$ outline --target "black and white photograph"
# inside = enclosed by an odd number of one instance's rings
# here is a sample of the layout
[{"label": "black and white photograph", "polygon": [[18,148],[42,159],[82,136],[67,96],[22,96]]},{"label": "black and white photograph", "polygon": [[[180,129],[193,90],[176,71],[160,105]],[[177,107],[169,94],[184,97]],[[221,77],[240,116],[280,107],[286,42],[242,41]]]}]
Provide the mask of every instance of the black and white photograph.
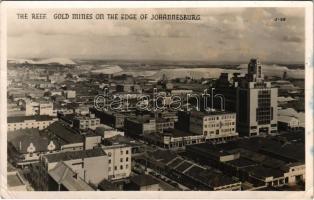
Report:
[{"label": "black and white photograph", "polygon": [[186,6],[160,7],[156,6],[146,7],[72,7],[29,7],[7,6],[4,19],[6,24],[5,49],[2,53],[1,61],[6,67],[1,66],[1,77],[5,77],[5,82],[1,89],[2,107],[1,112],[5,121],[1,129],[1,151],[5,151],[5,157],[0,157],[6,172],[0,175],[6,184],[1,186],[9,197],[14,198],[15,192],[61,191],[110,192],[154,191],[156,195],[169,191],[183,195],[192,191],[205,191],[296,192],[313,193],[313,160],[314,149],[313,144],[313,52],[306,51],[309,38],[307,17],[310,10],[303,4],[285,6],[229,6]]}]

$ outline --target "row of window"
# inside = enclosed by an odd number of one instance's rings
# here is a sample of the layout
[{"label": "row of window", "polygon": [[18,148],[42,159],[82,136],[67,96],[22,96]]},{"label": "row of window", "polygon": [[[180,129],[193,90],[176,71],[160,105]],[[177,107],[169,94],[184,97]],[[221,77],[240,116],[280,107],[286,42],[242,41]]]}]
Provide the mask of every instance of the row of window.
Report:
[{"label": "row of window", "polygon": [[[127,163],[129,161],[129,157],[126,157],[125,160]],[[112,161],[111,160],[110,158],[108,161],[108,162],[110,165]],[[120,162],[123,162],[123,158],[120,158]]]},{"label": "row of window", "polygon": [[48,122],[42,121],[44,122],[39,122],[25,123],[8,123],[9,128],[11,126],[19,126],[17,125],[24,126],[35,125],[48,124],[48,125],[54,122]]},{"label": "row of window", "polygon": [[[123,155],[124,153],[124,151],[122,149],[120,152],[120,155]],[[128,155],[129,154],[129,150],[125,150],[125,154]],[[108,156],[111,157],[112,153],[110,152],[109,151]]]},{"label": "row of window", "polygon": [[98,119],[94,120],[80,120],[80,123],[100,123],[100,120]]},{"label": "row of window", "polygon": [[[219,135],[220,131],[223,133],[226,133],[235,131],[235,129],[233,128],[228,128],[230,129],[226,129],[216,130],[216,135]],[[210,131],[209,134],[215,134],[215,132],[214,131]],[[204,135],[207,135],[208,133],[208,131],[204,131]]]},{"label": "row of window", "polygon": [[[123,164],[122,166],[121,164],[119,170],[123,170],[124,168]],[[118,170],[118,166],[114,166],[114,169],[115,171]],[[128,169],[129,167],[129,166],[127,163],[125,166],[125,169]],[[108,171],[111,171],[112,170],[110,166],[108,169]]]},{"label": "row of window", "polygon": [[[220,117],[222,119],[235,119],[236,118],[235,115],[224,115]],[[219,117],[219,116],[215,117],[206,117],[205,116],[204,121],[219,120]]]},{"label": "row of window", "polygon": [[168,122],[164,123],[158,123],[155,125],[160,126],[162,127],[163,125],[165,127],[174,126],[174,123],[170,122],[166,123]]},{"label": "row of window", "polygon": [[230,132],[236,130],[233,128],[230,128],[226,129],[221,129],[221,132]]},{"label": "row of window", "polygon": [[206,125],[205,123],[204,128],[210,128],[215,127],[226,126],[235,125],[235,122],[224,122],[226,123],[216,124],[212,124]]}]

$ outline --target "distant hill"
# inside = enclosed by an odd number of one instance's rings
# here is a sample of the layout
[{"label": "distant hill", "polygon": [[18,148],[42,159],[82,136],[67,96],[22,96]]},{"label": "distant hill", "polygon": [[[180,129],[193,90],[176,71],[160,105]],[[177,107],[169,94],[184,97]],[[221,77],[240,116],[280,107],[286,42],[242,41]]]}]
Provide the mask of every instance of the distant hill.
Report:
[{"label": "distant hill", "polygon": [[102,65],[98,67],[98,68],[91,71],[92,73],[101,74],[115,74],[123,71],[123,70],[120,66],[116,65]]},{"label": "distant hill", "polygon": [[48,65],[51,64],[68,65],[76,65],[76,64],[73,60],[66,58],[51,58],[47,59],[38,60],[26,59],[11,59],[8,61],[9,63],[24,64],[24,63],[27,64],[39,65],[48,64]]}]

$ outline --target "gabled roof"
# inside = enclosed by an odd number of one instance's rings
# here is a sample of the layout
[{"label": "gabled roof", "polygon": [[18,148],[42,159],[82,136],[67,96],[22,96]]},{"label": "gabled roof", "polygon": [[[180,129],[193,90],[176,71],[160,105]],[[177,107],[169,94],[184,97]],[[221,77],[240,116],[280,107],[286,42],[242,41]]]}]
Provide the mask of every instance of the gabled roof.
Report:
[{"label": "gabled roof", "polygon": [[62,185],[67,189],[70,191],[93,191],[94,189],[89,185],[81,178],[80,178],[78,174],[76,173],[68,166],[63,162],[59,162],[55,167],[56,168],[51,169],[48,173],[53,180],[57,183]]},{"label": "gabled roof", "polygon": [[60,122],[61,121],[56,121],[50,125],[45,129],[62,140],[66,143],[79,143],[83,142],[84,138],[80,133],[64,123]]},{"label": "gabled roof", "polygon": [[[27,149],[30,145],[32,143],[35,148],[35,152],[44,152],[48,151],[47,149],[48,145],[52,140],[49,139],[47,135],[40,133],[38,129],[24,129],[20,130],[14,131],[8,134],[8,143],[12,145],[15,149],[17,152],[22,153],[22,154],[27,153]],[[56,149],[60,148],[59,147],[57,142],[53,141],[56,146]]]}]

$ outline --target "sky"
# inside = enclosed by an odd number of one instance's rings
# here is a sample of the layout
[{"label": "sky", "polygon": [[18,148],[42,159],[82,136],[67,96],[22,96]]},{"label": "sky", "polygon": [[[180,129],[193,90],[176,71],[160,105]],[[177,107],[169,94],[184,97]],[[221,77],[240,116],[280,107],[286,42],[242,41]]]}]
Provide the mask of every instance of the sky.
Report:
[{"label": "sky", "polygon": [[[80,9],[48,9],[36,10],[37,12],[47,13],[48,20],[25,20],[17,19],[16,13],[31,13],[35,10],[13,10],[8,12],[7,22],[8,30],[8,58],[48,58],[57,57],[77,59],[154,60],[181,61],[195,61],[216,63],[227,62],[246,62],[252,57],[258,57],[264,62],[304,63],[305,44],[304,9],[300,8],[200,8],[196,9],[186,8],[167,9],[160,8],[158,9],[88,9],[84,10]],[[56,20],[52,18],[55,13],[116,13],[120,14],[129,13],[139,14],[143,13],[154,14],[199,14],[201,19],[197,21],[154,21],[148,20],[144,21],[138,20],[134,21],[112,20]],[[286,18],[283,22],[276,22],[274,18]]]}]

